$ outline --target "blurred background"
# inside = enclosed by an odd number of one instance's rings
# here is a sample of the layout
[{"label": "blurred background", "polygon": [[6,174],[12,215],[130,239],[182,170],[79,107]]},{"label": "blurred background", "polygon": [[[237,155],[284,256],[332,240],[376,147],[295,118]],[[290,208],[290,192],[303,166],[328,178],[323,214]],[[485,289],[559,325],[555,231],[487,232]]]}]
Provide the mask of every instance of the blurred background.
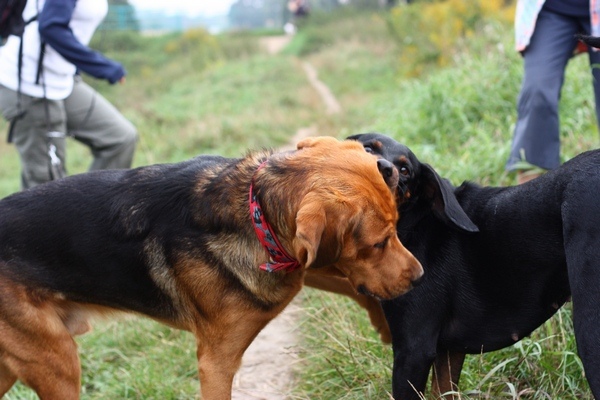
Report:
[{"label": "blurred background", "polygon": [[[217,33],[229,30],[269,28],[273,29],[282,28],[290,19],[292,15],[287,1],[275,0],[232,0],[176,1],[110,0],[110,12],[103,26],[106,30],[130,30],[142,32],[148,34],[157,34],[172,31],[182,31],[192,28],[202,27],[212,33]],[[339,7],[351,4],[353,7],[376,8],[393,6],[395,2],[404,0],[311,0],[309,4],[311,11],[322,12],[330,12]]]}]

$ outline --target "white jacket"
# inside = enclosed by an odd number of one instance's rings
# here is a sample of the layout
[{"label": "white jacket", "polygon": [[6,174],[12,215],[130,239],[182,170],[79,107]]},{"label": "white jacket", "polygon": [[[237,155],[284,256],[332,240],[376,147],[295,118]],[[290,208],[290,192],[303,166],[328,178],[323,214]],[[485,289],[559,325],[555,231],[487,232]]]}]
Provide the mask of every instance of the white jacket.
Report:
[{"label": "white jacket", "polygon": [[[57,100],[63,99],[70,95],[73,87],[73,77],[77,69],[76,65],[68,61],[47,43],[43,60],[42,79],[45,84],[45,95],[48,99]],[[75,40],[81,45],[87,46],[98,26],[107,14],[108,8],[107,0],[77,0],[64,3],[69,5],[73,12],[67,27],[65,26],[66,31],[71,30]],[[21,76],[21,89],[22,93],[39,98],[44,97],[44,88],[42,84],[35,84],[38,67],[38,59],[40,55],[40,37],[39,26],[42,22],[40,17],[40,22],[34,21],[27,25],[23,37],[23,64]],[[11,35],[4,47],[0,47],[0,83],[8,88],[16,91],[18,87],[18,53],[21,39]],[[46,0],[28,0],[23,15],[25,21],[40,13],[43,9]],[[69,7],[62,7],[62,11]]]}]

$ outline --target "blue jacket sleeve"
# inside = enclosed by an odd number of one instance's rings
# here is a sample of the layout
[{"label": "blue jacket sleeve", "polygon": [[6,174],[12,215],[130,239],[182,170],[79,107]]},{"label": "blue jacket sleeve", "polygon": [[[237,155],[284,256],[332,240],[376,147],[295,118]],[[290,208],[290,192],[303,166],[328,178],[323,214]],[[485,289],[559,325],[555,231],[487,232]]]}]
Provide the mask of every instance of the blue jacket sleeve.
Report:
[{"label": "blue jacket sleeve", "polygon": [[112,84],[120,80],[127,73],[121,64],[105,57],[101,54],[80,43],[74,35],[69,25],[76,4],[76,0],[47,0],[38,18],[39,26],[39,31],[42,39],[68,61],[75,65],[78,69],[87,73],[99,79],[106,79]]}]

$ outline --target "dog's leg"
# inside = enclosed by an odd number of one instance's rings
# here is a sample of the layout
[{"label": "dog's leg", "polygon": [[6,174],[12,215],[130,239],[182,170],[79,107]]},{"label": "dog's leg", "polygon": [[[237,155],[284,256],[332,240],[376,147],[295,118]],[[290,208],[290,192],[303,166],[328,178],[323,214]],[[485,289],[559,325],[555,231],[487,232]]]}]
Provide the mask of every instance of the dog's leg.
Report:
[{"label": "dog's leg", "polygon": [[222,314],[217,321],[211,320],[209,326],[199,327],[198,346],[197,353],[202,400],[230,400],[233,380],[235,374],[241,365],[242,357],[245,351],[258,334],[277,313],[266,313],[246,308],[238,302],[239,308],[222,310]]},{"label": "dog's leg", "polygon": [[589,386],[595,398],[600,400],[600,314],[598,307],[600,300],[600,272],[598,244],[581,237],[577,249],[572,246],[567,247],[567,258],[569,277],[572,292],[573,322],[578,354],[581,359]]},{"label": "dog's leg", "polygon": [[304,281],[305,285],[318,289],[344,295],[356,301],[362,307],[367,310],[371,323],[379,334],[382,342],[387,344],[391,343],[391,335],[390,330],[384,315],[383,310],[378,300],[368,296],[358,294],[347,279],[316,274],[314,271],[308,270]]},{"label": "dog's leg", "polygon": [[599,346],[600,340],[600,334],[598,331],[598,324],[600,319],[598,316],[598,301],[600,301],[600,293],[595,293],[597,294],[592,303],[589,298],[582,301],[577,299],[578,296],[573,292],[573,318],[575,335],[578,353],[582,361],[585,373],[585,375],[595,399],[600,399],[600,350]]},{"label": "dog's leg", "polygon": [[0,389],[8,390],[16,378],[33,389],[42,400],[66,400],[79,399],[80,383],[80,370],[77,346],[49,296],[39,296],[30,290],[10,283],[0,281],[0,353]]},{"label": "dog's leg", "polygon": [[595,398],[600,400],[600,313],[599,309],[600,299],[600,216],[596,211],[598,199],[598,193],[596,185],[597,180],[590,175],[585,177],[585,181],[574,181],[573,186],[587,189],[583,190],[570,190],[564,201],[562,209],[564,246],[572,298],[574,331],[576,340],[578,353],[583,365],[587,381]]},{"label": "dog's leg", "polygon": [[[433,365],[432,380],[432,398],[440,398],[445,393],[458,390],[458,383],[465,358],[465,353],[460,353],[448,351],[444,351],[437,355]],[[443,397],[449,399],[457,399],[458,397],[451,394]]]},{"label": "dog's leg", "polygon": [[[41,342],[26,350],[29,355],[34,356],[36,360],[12,360],[11,369],[15,371],[19,380],[33,389],[42,400],[79,399],[80,385],[80,371],[76,345],[70,337],[57,342],[53,337],[54,343]],[[44,345],[49,346],[44,349]]]}]

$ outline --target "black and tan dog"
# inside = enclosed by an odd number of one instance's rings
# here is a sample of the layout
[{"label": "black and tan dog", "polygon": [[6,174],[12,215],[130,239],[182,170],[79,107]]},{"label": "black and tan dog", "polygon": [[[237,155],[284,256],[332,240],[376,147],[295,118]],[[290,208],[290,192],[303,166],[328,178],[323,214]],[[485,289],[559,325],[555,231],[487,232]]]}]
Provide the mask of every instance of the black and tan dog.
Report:
[{"label": "black and tan dog", "polygon": [[[90,316],[120,311],[140,313],[176,328],[192,331],[197,338],[197,356],[203,399],[230,399],[232,380],[246,348],[265,325],[284,308],[300,289],[306,269],[320,268],[322,272],[347,277],[356,290],[387,299],[405,293],[423,272],[419,262],[398,242],[395,226],[398,214],[393,194],[380,173],[395,187],[398,175],[389,172],[394,168],[366,153],[360,143],[313,137],[300,143],[297,151],[275,154],[259,151],[239,160],[205,155],[180,164],[149,166],[127,171],[102,171],[74,176],[7,197],[0,201],[0,398],[18,379],[30,387],[43,399],[78,399],[81,369],[73,336],[88,331]],[[270,258],[258,238],[252,221],[273,227],[263,238],[273,244],[278,237],[280,248],[292,257],[287,266],[275,252]],[[258,268],[269,261],[283,266],[289,271],[267,272]],[[249,203],[258,204],[250,217]]]},{"label": "black and tan dog", "polygon": [[[391,334],[394,353],[393,394],[397,400],[420,399],[418,392],[424,392],[429,371],[434,365],[433,386],[434,396],[456,389],[465,355],[493,351],[513,344],[529,334],[554,314],[572,293],[575,337],[588,382],[595,397],[600,399],[600,202],[600,151],[591,151],[578,156],[558,168],[528,183],[512,187],[482,187],[467,182],[456,188],[439,176],[433,168],[420,162],[408,148],[386,136],[378,134],[363,134],[350,137],[363,144],[368,151],[394,163],[400,172],[399,191],[403,199],[399,205],[400,219],[397,226],[400,239],[422,264],[426,272],[419,286],[405,295],[382,303]],[[372,299],[362,298],[373,320],[379,321],[377,302]],[[389,337],[385,326],[379,326],[385,337]],[[347,293],[331,284],[330,290]],[[344,281],[336,277],[333,282]]]}]

